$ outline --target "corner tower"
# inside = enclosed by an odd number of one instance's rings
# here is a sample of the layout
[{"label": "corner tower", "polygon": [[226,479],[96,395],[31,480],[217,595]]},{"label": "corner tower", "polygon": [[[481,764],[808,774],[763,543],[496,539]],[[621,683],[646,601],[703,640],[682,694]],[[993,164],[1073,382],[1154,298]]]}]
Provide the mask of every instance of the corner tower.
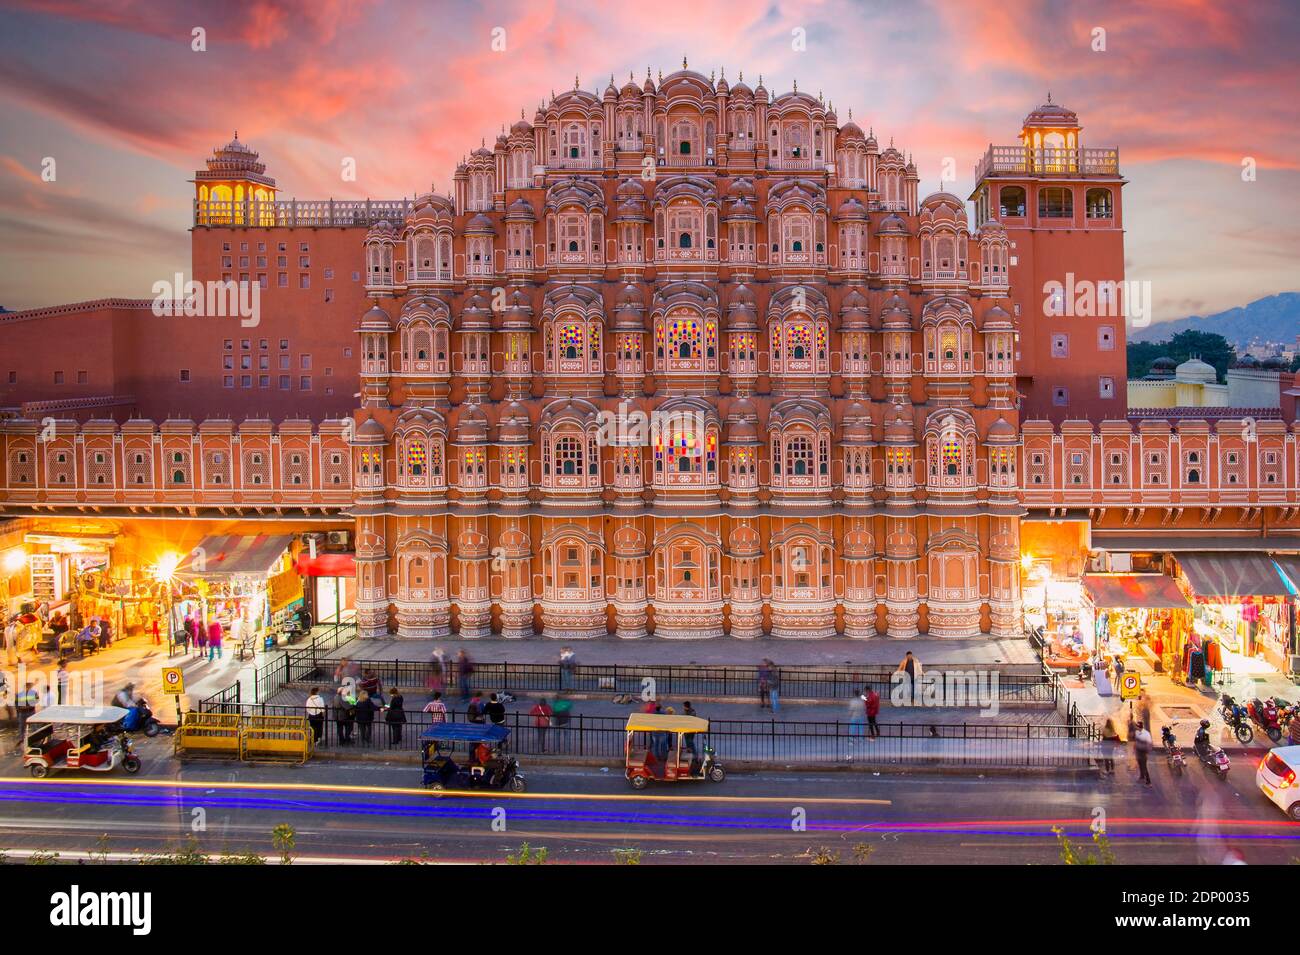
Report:
[{"label": "corner tower", "polygon": [[1126,412],[1125,316],[1131,309],[1124,273],[1123,227],[1118,148],[1082,146],[1082,126],[1076,113],[1051,99],[1025,116],[1018,145],[991,145],[976,169],[973,200],[979,227],[995,219],[1004,227],[1009,243],[1010,284],[1020,302],[1017,389],[1023,395],[1022,419],[1046,418],[1051,420],[1123,418]]}]

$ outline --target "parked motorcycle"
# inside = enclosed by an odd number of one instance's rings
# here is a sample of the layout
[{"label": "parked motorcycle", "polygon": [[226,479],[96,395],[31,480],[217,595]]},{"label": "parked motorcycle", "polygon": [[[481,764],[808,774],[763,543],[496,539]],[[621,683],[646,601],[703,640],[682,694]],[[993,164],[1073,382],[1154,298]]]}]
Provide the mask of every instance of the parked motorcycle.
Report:
[{"label": "parked motorcycle", "polygon": [[1261,700],[1257,698],[1250,701],[1246,706],[1246,710],[1252,722],[1267,734],[1270,740],[1275,743],[1282,737],[1282,728],[1279,716],[1279,708],[1273,699]]},{"label": "parked motorcycle", "polygon": [[1163,726],[1161,733],[1161,738],[1169,769],[1176,775],[1181,776],[1185,766],[1185,757],[1177,743],[1175,735],[1168,726]]},{"label": "parked motorcycle", "polygon": [[1243,745],[1251,743],[1254,737],[1254,733],[1246,707],[1236,703],[1233,697],[1225,693],[1221,698],[1220,712],[1226,725],[1232,729],[1236,737]]},{"label": "parked motorcycle", "polygon": [[1209,720],[1202,720],[1194,742],[1194,751],[1203,765],[1216,772],[1220,780],[1226,780],[1230,766],[1230,760],[1225,752],[1211,743],[1208,731],[1210,724]]}]

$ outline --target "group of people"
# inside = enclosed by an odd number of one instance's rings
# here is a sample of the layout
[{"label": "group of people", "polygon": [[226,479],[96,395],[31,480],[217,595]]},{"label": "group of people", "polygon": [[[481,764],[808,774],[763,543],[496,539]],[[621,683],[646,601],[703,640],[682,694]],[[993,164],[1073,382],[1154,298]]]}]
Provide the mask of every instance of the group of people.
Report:
[{"label": "group of people", "polygon": [[196,651],[201,658],[205,653],[209,661],[223,657],[223,644],[225,636],[225,629],[221,621],[215,618],[205,623],[203,617],[197,614],[191,613],[186,615],[182,625],[186,640],[190,648]]}]

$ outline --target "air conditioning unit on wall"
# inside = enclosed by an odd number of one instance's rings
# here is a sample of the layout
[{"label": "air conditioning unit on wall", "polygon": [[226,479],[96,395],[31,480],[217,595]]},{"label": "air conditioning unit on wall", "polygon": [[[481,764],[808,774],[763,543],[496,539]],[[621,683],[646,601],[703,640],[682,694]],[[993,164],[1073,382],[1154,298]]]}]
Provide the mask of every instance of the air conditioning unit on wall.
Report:
[{"label": "air conditioning unit on wall", "polygon": [[329,531],[326,536],[326,540],[327,546],[345,548],[349,545],[350,537],[350,532],[346,531]]}]

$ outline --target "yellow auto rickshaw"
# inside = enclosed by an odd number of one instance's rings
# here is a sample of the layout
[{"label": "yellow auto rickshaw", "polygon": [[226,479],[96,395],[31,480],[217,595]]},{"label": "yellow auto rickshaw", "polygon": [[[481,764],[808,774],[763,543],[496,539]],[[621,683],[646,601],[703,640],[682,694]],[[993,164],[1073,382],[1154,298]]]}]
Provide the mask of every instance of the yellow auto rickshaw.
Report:
[{"label": "yellow auto rickshaw", "polygon": [[719,784],[725,779],[726,773],[708,742],[709,721],[698,717],[666,714],[636,714],[629,717],[626,726],[625,759],[625,775],[635,789],[644,789],[651,780],[670,782],[693,780],[708,780]]}]

